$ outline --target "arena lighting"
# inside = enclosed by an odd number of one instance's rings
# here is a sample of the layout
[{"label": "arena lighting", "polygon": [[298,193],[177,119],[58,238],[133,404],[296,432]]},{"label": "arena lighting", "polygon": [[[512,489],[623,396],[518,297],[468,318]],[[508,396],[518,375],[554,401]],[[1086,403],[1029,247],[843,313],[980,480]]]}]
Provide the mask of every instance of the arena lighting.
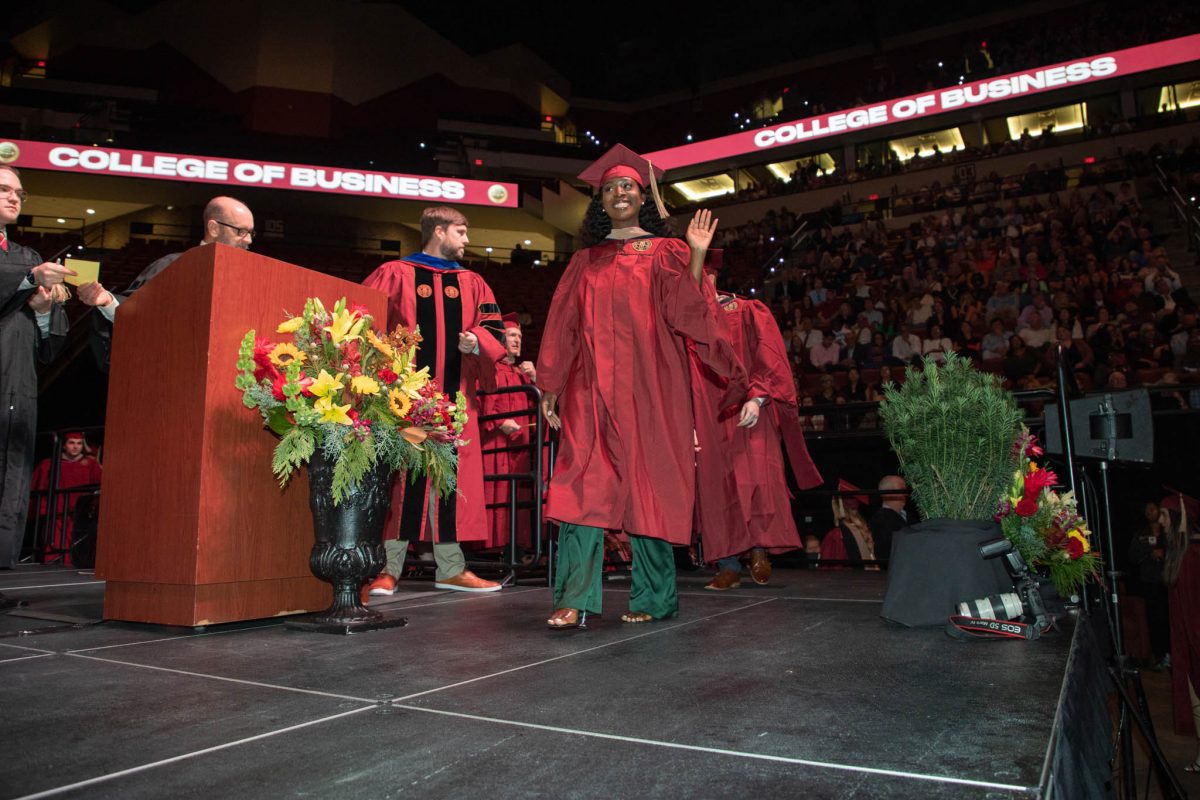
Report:
[{"label": "arena lighting", "polygon": [[86,213],[90,215],[94,215],[96,213],[95,209],[90,208],[86,208]]},{"label": "arena lighting", "polygon": [[486,247],[485,250],[485,252],[489,254],[493,252],[493,248],[491,247]]},{"label": "arena lighting", "polygon": [[528,246],[532,244],[531,240],[526,239],[524,242],[523,242],[525,246]]},{"label": "arena lighting", "polygon": [[57,218],[57,223],[61,224],[65,224],[66,221],[65,218]]},{"label": "arena lighting", "polygon": [[689,142],[693,140],[693,136],[690,133],[686,135],[686,141],[690,141]]},{"label": "arena lighting", "polygon": [[542,262],[541,261],[540,259],[536,259],[532,262],[534,266],[540,266]]},{"label": "arena lighting", "polygon": [[423,149],[426,147],[426,143],[420,141],[419,146],[422,150]]}]

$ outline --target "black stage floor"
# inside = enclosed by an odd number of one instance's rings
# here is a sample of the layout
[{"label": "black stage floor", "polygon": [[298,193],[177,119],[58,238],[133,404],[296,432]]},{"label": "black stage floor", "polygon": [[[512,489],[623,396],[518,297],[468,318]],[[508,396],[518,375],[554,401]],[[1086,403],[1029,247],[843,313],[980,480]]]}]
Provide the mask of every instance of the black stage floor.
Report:
[{"label": "black stage floor", "polygon": [[408,627],[342,637],[290,630],[277,619],[194,630],[108,622],[71,629],[71,617],[99,617],[104,584],[88,574],[45,566],[0,573],[0,590],[31,605],[0,620],[0,742],[0,797],[294,797],[797,798],[999,798],[1038,793],[1046,778],[1055,717],[1071,645],[1070,631],[1036,642],[958,643],[939,631],[901,629],[878,618],[886,578],[878,574],[777,569],[771,585],[717,593],[702,590],[702,576],[680,576],[681,614],[675,620],[639,625],[622,624],[628,585],[611,581],[603,615],[583,631],[550,631],[543,625],[552,603],[545,586],[517,586],[489,596],[433,591],[431,583],[409,582],[377,608],[409,617]]}]

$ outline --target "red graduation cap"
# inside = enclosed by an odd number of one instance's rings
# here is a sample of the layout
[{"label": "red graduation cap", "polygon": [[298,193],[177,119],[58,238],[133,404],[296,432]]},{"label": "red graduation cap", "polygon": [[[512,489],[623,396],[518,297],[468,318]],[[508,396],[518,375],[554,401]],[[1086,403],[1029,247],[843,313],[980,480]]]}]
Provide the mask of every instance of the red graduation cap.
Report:
[{"label": "red graduation cap", "polygon": [[653,166],[651,162],[622,144],[617,144],[577,176],[597,190],[607,182],[615,178],[624,177],[634,180],[644,189],[649,185],[661,217],[665,219],[669,216],[659,194],[657,184],[659,179],[665,174],[665,170]]},{"label": "red graduation cap", "polygon": [[62,437],[64,442],[70,439],[77,439],[86,441],[83,432],[71,432],[67,433]]},{"label": "red graduation cap", "polygon": [[520,325],[518,315],[517,313],[510,313],[502,315],[503,324],[505,328],[514,328],[520,330]]},{"label": "red graduation cap", "polygon": [[[839,478],[838,487],[838,491],[843,492],[849,492],[862,491],[861,488],[843,479]],[[868,505],[869,501],[867,496],[862,494],[855,495],[846,495],[841,497],[845,501],[856,502],[864,506]]]}]

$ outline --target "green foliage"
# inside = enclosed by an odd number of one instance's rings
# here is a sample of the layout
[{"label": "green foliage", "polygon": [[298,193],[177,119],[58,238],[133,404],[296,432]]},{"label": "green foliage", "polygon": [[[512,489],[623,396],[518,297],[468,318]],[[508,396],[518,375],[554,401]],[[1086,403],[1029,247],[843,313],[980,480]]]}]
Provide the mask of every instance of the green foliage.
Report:
[{"label": "green foliage", "polygon": [[285,486],[294,470],[308,461],[315,449],[315,441],[311,432],[303,428],[295,427],[282,437],[274,452],[272,463],[273,472],[280,481],[281,488]]},{"label": "green foliage", "polygon": [[361,481],[363,477],[376,461],[373,449],[366,447],[354,434],[344,436],[345,442],[341,457],[335,463],[331,489],[335,506],[339,504]]},{"label": "green foliage", "polygon": [[1004,496],[1011,481],[1013,468],[1012,449],[1023,417],[1010,393],[1001,386],[996,376],[975,370],[970,361],[950,353],[942,366],[927,357],[920,369],[908,368],[903,385],[888,384],[879,413],[890,443],[899,460],[901,471],[912,488],[913,499],[924,519],[992,520],[997,498]]}]

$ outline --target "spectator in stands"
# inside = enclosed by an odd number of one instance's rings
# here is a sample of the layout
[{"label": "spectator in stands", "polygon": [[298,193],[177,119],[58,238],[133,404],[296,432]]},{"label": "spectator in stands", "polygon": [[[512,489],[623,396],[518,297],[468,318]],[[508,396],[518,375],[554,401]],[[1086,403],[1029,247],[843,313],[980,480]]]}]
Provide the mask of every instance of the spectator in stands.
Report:
[{"label": "spectator in stands", "polygon": [[954,346],[950,339],[943,334],[941,325],[935,323],[931,326],[927,337],[922,340],[922,356],[931,358],[938,363],[944,363],[946,353],[954,351]]},{"label": "spectator in stands", "polygon": [[[1056,328],[1058,346],[1062,348],[1068,369],[1089,375],[1094,371],[1095,364],[1094,353],[1085,340],[1073,337],[1069,327],[1061,325]],[[1054,374],[1057,348],[1048,348],[1046,352],[1046,374]]]},{"label": "spectator in stands", "polygon": [[1004,361],[1003,371],[1010,383],[1015,386],[1024,386],[1027,381],[1039,374],[1041,370],[1041,362],[1038,354],[1031,350],[1019,335],[1015,335],[1010,338],[1009,349]]},{"label": "spectator in stands", "polygon": [[836,341],[834,333],[827,329],[822,332],[822,339],[821,343],[809,349],[808,356],[810,364],[815,371],[827,371],[839,365],[842,361],[841,348]]},{"label": "spectator in stands", "polygon": [[11,569],[18,560],[25,532],[37,423],[37,362],[47,362],[55,356],[65,340],[68,324],[62,305],[68,295],[63,284],[66,276],[77,273],[57,263],[44,262],[38,253],[11,240],[9,227],[18,221],[26,196],[18,170],[0,164],[0,569]]},{"label": "spectator in stands", "polygon": [[1006,330],[1003,318],[997,317],[992,320],[989,332],[982,337],[981,344],[981,355],[983,360],[991,360],[1004,358],[1008,352],[1009,342],[1014,333],[1010,330]]},{"label": "spectator in stands", "polygon": [[1023,308],[1017,319],[1017,331],[1030,326],[1034,317],[1040,318],[1042,328],[1048,328],[1054,320],[1054,311],[1047,302],[1045,295],[1040,291],[1033,295],[1031,303]]},{"label": "spectator in stands", "polygon": [[[98,282],[85,284],[79,287],[79,297],[86,304],[95,306],[100,313],[93,315],[93,340],[97,361],[102,370],[107,371],[111,356],[112,327],[119,305],[143,285],[163,271],[184,253],[167,254],[147,266],[123,292],[113,293]],[[206,204],[202,215],[203,235],[199,245],[220,244],[241,249],[249,249],[256,234],[253,215],[245,204],[233,197],[216,196]]]},{"label": "spectator in stands", "polygon": [[1019,328],[1017,334],[1030,349],[1040,352],[1050,343],[1054,335],[1054,330],[1049,323],[1043,323],[1043,317],[1039,314],[1034,314],[1029,317],[1029,323],[1027,327]]},{"label": "spectator in stands", "polygon": [[923,348],[921,340],[912,330],[912,324],[901,322],[901,332],[892,341],[890,347],[892,357],[898,363],[912,363],[918,360]]}]

